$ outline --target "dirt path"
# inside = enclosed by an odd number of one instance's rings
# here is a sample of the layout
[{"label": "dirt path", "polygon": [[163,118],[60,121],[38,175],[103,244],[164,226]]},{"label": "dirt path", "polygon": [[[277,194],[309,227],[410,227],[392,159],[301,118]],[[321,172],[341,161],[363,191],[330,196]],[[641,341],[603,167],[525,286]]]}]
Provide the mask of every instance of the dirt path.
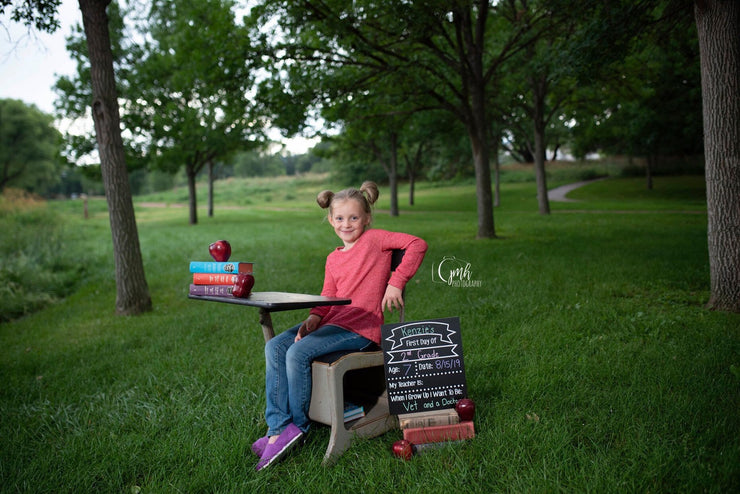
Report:
[{"label": "dirt path", "polygon": [[603,177],[597,179],[587,180],[569,184],[554,188],[548,191],[548,197],[549,201],[558,202],[580,202],[577,200],[567,198],[567,194],[573,190],[594,182],[606,179],[607,177]]}]

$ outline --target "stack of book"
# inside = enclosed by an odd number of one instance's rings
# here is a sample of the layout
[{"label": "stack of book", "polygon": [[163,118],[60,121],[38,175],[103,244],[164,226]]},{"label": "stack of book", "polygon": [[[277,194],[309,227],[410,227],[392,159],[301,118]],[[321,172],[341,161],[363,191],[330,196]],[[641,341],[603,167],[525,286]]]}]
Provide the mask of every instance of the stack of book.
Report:
[{"label": "stack of book", "polygon": [[249,262],[230,262],[194,261],[190,263],[190,271],[193,277],[189,290],[190,295],[225,297],[232,297],[232,290],[238,274],[253,274],[253,263]]},{"label": "stack of book", "polygon": [[404,439],[413,444],[416,451],[438,446],[442,443],[450,441],[459,441],[471,439],[475,436],[473,420],[461,421],[457,411],[452,408],[438,410],[398,415],[399,425],[403,432]]},{"label": "stack of book", "polygon": [[360,418],[365,415],[364,408],[349,402],[344,402],[344,423],[349,422]]}]

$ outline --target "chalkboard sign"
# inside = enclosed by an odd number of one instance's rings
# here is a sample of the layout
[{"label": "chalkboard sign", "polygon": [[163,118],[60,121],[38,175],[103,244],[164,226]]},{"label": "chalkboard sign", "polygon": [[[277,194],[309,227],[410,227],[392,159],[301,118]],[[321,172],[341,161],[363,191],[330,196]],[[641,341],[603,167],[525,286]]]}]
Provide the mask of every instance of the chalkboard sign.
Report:
[{"label": "chalkboard sign", "polygon": [[467,396],[459,318],[456,317],[382,325],[382,347],[384,354],[385,372],[389,403],[390,413],[395,415],[452,408],[460,398]]}]

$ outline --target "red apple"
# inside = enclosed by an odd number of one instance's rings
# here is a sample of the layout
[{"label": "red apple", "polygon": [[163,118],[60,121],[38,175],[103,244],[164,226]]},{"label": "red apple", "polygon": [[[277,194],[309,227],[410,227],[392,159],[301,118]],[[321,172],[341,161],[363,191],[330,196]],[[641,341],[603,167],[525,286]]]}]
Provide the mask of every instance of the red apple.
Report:
[{"label": "red apple", "polygon": [[473,420],[475,413],[475,404],[472,399],[466,398],[462,398],[456,403],[455,408],[459,416],[461,421],[468,421]]},{"label": "red apple", "polygon": [[413,455],[413,445],[407,440],[403,439],[395,442],[392,447],[392,451],[395,456],[404,460],[410,460]]},{"label": "red apple", "polygon": [[232,296],[239,298],[247,298],[251,292],[251,290],[254,285],[255,281],[254,277],[251,274],[239,273],[232,289]]},{"label": "red apple", "polygon": [[215,242],[210,244],[209,248],[209,252],[216,262],[227,262],[231,255],[231,247],[229,242],[225,240],[219,240]]}]

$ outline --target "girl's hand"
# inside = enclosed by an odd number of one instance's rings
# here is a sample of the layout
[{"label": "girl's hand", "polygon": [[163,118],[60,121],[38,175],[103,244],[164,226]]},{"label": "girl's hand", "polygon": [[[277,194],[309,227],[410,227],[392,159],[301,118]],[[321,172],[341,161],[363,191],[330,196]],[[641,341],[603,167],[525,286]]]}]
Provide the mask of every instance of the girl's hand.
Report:
[{"label": "girl's hand", "polygon": [[321,318],[315,314],[311,314],[301,325],[295,338],[294,341],[297,342],[303,337],[317,328]]},{"label": "girl's hand", "polygon": [[381,307],[382,311],[387,309],[392,312],[394,308],[399,310],[403,307],[404,303],[402,294],[402,290],[396,287],[389,284],[386,289],[385,294],[381,303]]}]

